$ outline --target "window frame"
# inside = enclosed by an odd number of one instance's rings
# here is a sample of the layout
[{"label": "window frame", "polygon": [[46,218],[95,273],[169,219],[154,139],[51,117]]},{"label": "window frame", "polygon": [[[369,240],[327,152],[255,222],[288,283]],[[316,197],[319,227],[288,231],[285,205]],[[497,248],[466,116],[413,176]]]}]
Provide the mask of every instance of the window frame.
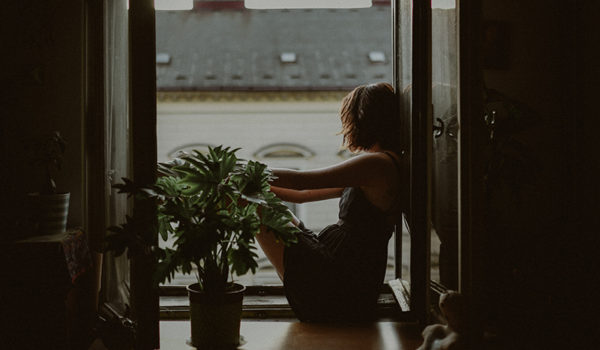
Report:
[{"label": "window frame", "polygon": [[[412,37],[411,42],[412,52],[411,57],[412,61],[411,82],[411,112],[408,120],[403,120],[402,136],[407,140],[406,149],[409,165],[408,176],[403,185],[408,188],[406,201],[409,209],[404,213],[410,236],[410,284],[407,288],[409,310],[403,312],[403,318],[409,321],[426,322],[429,313],[430,253],[431,183],[432,136],[431,113],[431,9],[430,2],[412,0]],[[404,107],[400,89],[404,89],[400,72],[402,61],[401,43],[403,39],[401,31],[401,0],[392,0],[393,26],[394,83],[399,109]],[[401,247],[401,241],[396,240],[397,252]]]},{"label": "window frame", "polygon": [[486,126],[482,118],[484,109],[482,93],[484,86],[481,63],[480,33],[482,32],[482,5],[480,1],[458,1],[458,33],[459,77],[458,93],[459,99],[458,112],[460,120],[460,131],[458,137],[459,175],[459,201],[458,205],[459,215],[459,271],[458,276],[459,290],[469,301],[471,311],[468,316],[468,324],[475,329],[480,328],[479,320],[485,319],[478,313],[487,308],[478,307],[484,303],[482,289],[485,273],[482,262],[486,260],[479,253],[483,252],[484,242],[483,231],[484,207],[478,204],[484,202],[485,172],[486,156],[482,147],[475,147],[471,146],[485,144]]},{"label": "window frame", "polygon": [[[156,180],[157,157],[156,153],[157,147],[156,128],[157,108],[156,103],[148,103],[148,101],[156,101],[156,63],[155,12],[152,0],[129,0],[129,12],[130,64],[130,126],[131,132],[130,145],[132,164],[133,181],[143,186],[153,184]],[[154,285],[153,273],[158,262],[152,255],[134,256],[130,261],[131,308],[133,317],[137,323],[137,348],[144,349],[159,348],[159,300],[158,291]],[[138,200],[134,200],[133,208],[134,214],[150,221],[157,221],[156,206]],[[143,239],[150,244],[158,245],[158,238],[149,231]]]},{"label": "window frame", "polygon": [[[411,257],[410,312],[400,312],[397,316],[403,320],[418,321],[425,321],[428,315],[429,293],[429,244],[428,228],[431,208],[428,195],[430,190],[431,128],[431,9],[428,2],[413,1],[412,44],[412,111],[406,136],[411,135],[409,148],[410,174],[407,185],[410,204],[407,216],[411,234]],[[129,11],[130,21],[131,93],[132,150],[134,181],[141,183],[151,183],[155,179],[156,157],[156,104],[148,104],[144,101],[156,101],[155,40],[155,15],[151,0],[131,0]],[[159,304],[158,290],[152,288],[152,274],[156,262],[151,260],[140,261],[135,258],[131,263],[132,307],[140,328],[141,343],[151,344],[158,339]],[[392,29],[394,65],[394,86],[397,90],[401,87],[396,67],[401,61],[398,48],[399,42],[398,22],[400,14],[398,0],[391,0]],[[157,208],[145,208],[136,202],[133,209],[140,211],[150,218]],[[396,239],[396,249],[401,248],[401,240]],[[256,288],[257,294],[266,293],[264,289]],[[154,242],[158,237],[147,237],[149,242]],[[401,264],[401,259],[396,259],[396,265]]]}]

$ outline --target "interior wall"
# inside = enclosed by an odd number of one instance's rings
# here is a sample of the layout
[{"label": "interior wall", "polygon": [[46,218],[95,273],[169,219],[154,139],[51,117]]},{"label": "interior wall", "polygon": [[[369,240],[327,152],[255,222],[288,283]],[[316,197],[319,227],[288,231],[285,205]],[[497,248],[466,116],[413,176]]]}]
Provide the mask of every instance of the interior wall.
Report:
[{"label": "interior wall", "polygon": [[29,163],[25,149],[32,138],[56,130],[68,141],[62,168],[56,179],[58,190],[71,193],[68,226],[82,226],[83,209],[82,144],[83,96],[82,2],[59,0],[42,1],[30,0],[5,0],[0,15],[0,41],[2,45],[2,68],[0,72],[0,85],[1,117],[0,139],[2,162],[0,197],[3,203],[0,219],[10,225],[22,212],[22,200],[26,193],[39,191],[42,171]]},{"label": "interior wall", "polygon": [[[595,134],[596,113],[593,107],[596,96],[599,70],[596,46],[597,42],[596,4],[585,1],[564,2],[537,0],[524,1],[512,0],[483,0],[483,21],[498,21],[507,28],[508,39],[507,64],[504,68],[483,70],[486,87],[495,89],[514,99],[527,105],[535,114],[536,121],[531,128],[511,135],[533,152],[538,174],[532,196],[525,199],[530,205],[512,220],[523,227],[514,236],[507,230],[494,230],[492,239],[504,248],[526,246],[521,253],[524,270],[513,270],[503,276],[491,276],[490,280],[501,277],[497,284],[504,292],[514,303],[489,301],[504,306],[503,312],[511,317],[503,326],[510,322],[513,332],[527,332],[526,341],[520,343],[543,342],[557,346],[567,341],[572,342],[564,348],[579,348],[575,345],[585,342],[584,333],[594,333],[585,320],[592,316],[586,303],[595,299],[591,294],[592,276],[598,275],[591,263],[595,254],[589,247],[598,247],[598,228],[597,201],[600,196],[597,178],[599,174],[598,138]],[[494,264],[501,267],[507,261],[499,259]],[[575,331],[579,336],[564,337],[570,331]],[[537,333],[540,339],[534,340]]]},{"label": "interior wall", "polygon": [[571,258],[567,267],[575,277],[569,288],[577,293],[568,296],[571,303],[575,331],[573,337],[582,346],[573,348],[593,348],[597,343],[597,328],[598,292],[592,287],[600,284],[600,274],[598,270],[598,249],[600,245],[600,220],[598,199],[600,199],[600,137],[598,137],[598,95],[600,80],[600,55],[597,48],[600,41],[600,33],[598,29],[598,16],[600,4],[596,1],[578,0],[576,4],[575,25],[575,49],[573,53],[575,64],[572,82],[575,93],[572,105],[574,127],[572,137],[575,141],[572,156],[574,164],[569,188],[574,190],[571,198],[573,223],[572,228],[568,234],[571,240]]},{"label": "interior wall", "polygon": [[[535,277],[539,283],[557,272],[559,261],[550,256],[561,256],[569,239],[563,234],[571,225],[570,189],[564,184],[569,182],[573,167],[572,153],[574,148],[573,131],[574,124],[572,75],[575,62],[573,53],[574,43],[574,10],[563,3],[543,0],[520,1],[516,0],[483,0],[483,25],[494,23],[504,30],[498,41],[504,49],[486,51],[488,34],[484,30],[484,55],[490,52],[504,64],[492,68],[484,64],[484,79],[486,87],[496,90],[517,103],[521,113],[512,121],[505,119],[508,113],[502,114],[500,109],[496,123],[495,143],[491,141],[492,157],[503,158],[494,165],[499,167],[496,174],[502,182],[497,187],[488,180],[488,192],[492,203],[488,209],[488,217],[491,221],[489,237],[491,249],[513,250],[514,254],[502,251],[497,253],[499,257],[513,260],[520,272]],[[507,268],[507,278],[517,279]]]},{"label": "interior wall", "polygon": [[593,233],[594,241],[598,242],[600,237],[597,233],[600,226],[600,216],[597,212],[600,195],[600,183],[598,179],[600,172],[600,156],[598,152],[600,148],[600,139],[598,135],[598,95],[600,80],[600,55],[597,48],[600,41],[600,34],[598,30],[597,15],[600,10],[597,2],[582,1],[577,1],[577,11],[575,15],[575,37],[574,44],[577,48],[571,52],[576,61],[573,71],[573,78],[571,82],[575,92],[571,113],[575,116],[573,137],[576,143],[573,154],[575,161],[573,183],[576,195],[574,207],[583,208],[575,214],[579,229],[585,232]]},{"label": "interior wall", "polygon": [[[573,95],[572,77],[575,64],[573,52],[575,46],[574,9],[563,2],[539,0],[524,1],[514,0],[483,0],[483,15],[484,25],[490,21],[496,21],[506,28],[506,48],[495,55],[506,62],[506,67],[498,69],[488,68],[483,70],[486,87],[497,90],[508,97],[526,105],[534,114],[537,121],[527,130],[518,135],[539,161],[539,171],[542,175],[543,189],[546,193],[553,192],[559,196],[569,197],[563,185],[570,175],[571,167],[573,116]],[[560,224],[568,220],[565,216],[569,209],[567,202],[541,200],[537,203],[545,221]]]},{"label": "interior wall", "polygon": [[569,8],[562,2],[538,0],[523,1],[515,0],[483,0],[483,21],[498,21],[506,25],[508,37],[507,64],[506,69],[486,69],[484,73],[487,87],[496,89],[528,104],[545,117],[560,118],[564,115],[567,96],[564,92],[569,88],[567,76],[572,68],[572,51],[573,19]]}]

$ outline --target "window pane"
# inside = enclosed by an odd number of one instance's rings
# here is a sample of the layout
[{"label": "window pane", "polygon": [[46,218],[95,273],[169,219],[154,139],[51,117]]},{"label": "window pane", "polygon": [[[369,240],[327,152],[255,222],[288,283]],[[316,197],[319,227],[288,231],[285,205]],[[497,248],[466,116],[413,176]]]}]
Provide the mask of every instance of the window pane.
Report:
[{"label": "window pane", "polygon": [[432,91],[434,135],[433,140],[432,187],[431,269],[431,279],[451,289],[458,289],[458,201],[457,196],[458,184],[457,171],[458,167],[457,148],[458,126],[457,101],[457,44],[456,5],[454,0],[432,0]]},{"label": "window pane", "polygon": [[[189,145],[223,145],[242,148],[238,153],[241,158],[258,160],[272,167],[307,169],[323,167],[342,161],[350,155],[340,151],[341,142],[339,112],[342,98],[357,85],[392,80],[392,71],[390,7],[388,2],[379,2],[369,9],[306,10],[255,10],[223,8],[216,2],[208,2],[200,8],[190,11],[156,12],[158,113],[158,161],[166,161],[180,150],[189,149]],[[338,199],[294,205],[297,215],[309,229],[318,232],[328,225],[337,222]],[[243,284],[282,284],[273,268],[259,249],[259,268],[256,274],[237,277]],[[387,279],[395,278],[394,245],[390,240]],[[193,275],[178,275],[172,284],[185,285],[195,281]]]},{"label": "window pane", "polygon": [[[107,226],[119,225],[125,222],[125,217],[129,210],[128,199],[111,186],[122,181],[122,177],[130,177],[129,166],[130,162],[129,149],[129,62],[128,52],[129,46],[127,0],[119,0],[105,3],[105,80],[106,87],[105,98],[105,157],[107,186],[110,190],[106,193],[107,209]],[[103,262],[103,277],[102,286],[105,299],[112,302],[129,303],[129,262],[125,254],[117,258],[111,253],[106,253]]]},{"label": "window pane", "polygon": [[[394,55],[398,61],[395,64],[395,76],[397,93],[400,94],[400,103],[399,113],[403,123],[402,138],[405,144],[404,148],[405,152],[404,156],[408,159],[404,164],[407,168],[410,163],[411,152],[411,138],[412,122],[411,118],[412,108],[412,87],[413,30],[412,0],[397,0],[397,7],[395,16],[397,23],[393,24],[396,37],[395,49],[399,51]],[[410,286],[411,280],[412,243],[410,227],[410,216],[409,209],[407,206],[404,213],[402,227],[397,229],[397,233],[401,232],[401,236],[396,236],[396,249],[401,255],[401,264],[399,264],[397,271],[397,277],[406,282],[406,286]],[[410,202],[411,190],[411,186],[409,182],[410,172],[408,168],[405,171],[405,181],[401,184],[405,190],[405,202],[408,206]]]}]

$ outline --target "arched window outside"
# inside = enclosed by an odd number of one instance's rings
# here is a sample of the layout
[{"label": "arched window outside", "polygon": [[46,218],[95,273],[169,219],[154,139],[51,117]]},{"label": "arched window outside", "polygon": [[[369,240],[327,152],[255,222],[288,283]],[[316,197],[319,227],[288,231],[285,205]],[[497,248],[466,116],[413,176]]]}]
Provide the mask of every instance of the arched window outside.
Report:
[{"label": "arched window outside", "polygon": [[297,159],[302,158],[304,159],[308,158],[312,158],[316,153],[308,148],[304,146],[298,144],[288,143],[275,143],[262,147],[252,155],[257,159],[272,159],[276,158]]},{"label": "arched window outside", "polygon": [[200,152],[203,153],[208,153],[208,148],[210,147],[214,147],[214,145],[205,143],[196,143],[192,144],[189,144],[178,147],[174,149],[167,154],[169,159],[174,159],[186,153],[191,153],[195,150]]},{"label": "arched window outside", "polygon": [[336,153],[337,155],[337,156],[343,159],[348,159],[357,155],[358,155],[358,153],[354,153],[345,148],[340,150]]}]

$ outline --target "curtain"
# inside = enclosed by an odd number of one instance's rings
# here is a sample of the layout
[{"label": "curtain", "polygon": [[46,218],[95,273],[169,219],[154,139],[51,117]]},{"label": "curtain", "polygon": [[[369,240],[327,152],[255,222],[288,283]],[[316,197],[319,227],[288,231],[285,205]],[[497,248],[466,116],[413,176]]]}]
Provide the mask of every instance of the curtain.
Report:
[{"label": "curtain", "polygon": [[[107,227],[123,223],[129,210],[128,200],[125,195],[119,194],[112,188],[113,184],[121,182],[123,177],[129,177],[130,171],[129,138],[129,66],[128,53],[129,49],[127,0],[115,0],[105,2],[105,87],[105,135],[106,193],[106,213]],[[112,253],[107,253],[104,259],[102,285],[104,301],[129,305],[129,265],[126,254],[116,258]]]}]

